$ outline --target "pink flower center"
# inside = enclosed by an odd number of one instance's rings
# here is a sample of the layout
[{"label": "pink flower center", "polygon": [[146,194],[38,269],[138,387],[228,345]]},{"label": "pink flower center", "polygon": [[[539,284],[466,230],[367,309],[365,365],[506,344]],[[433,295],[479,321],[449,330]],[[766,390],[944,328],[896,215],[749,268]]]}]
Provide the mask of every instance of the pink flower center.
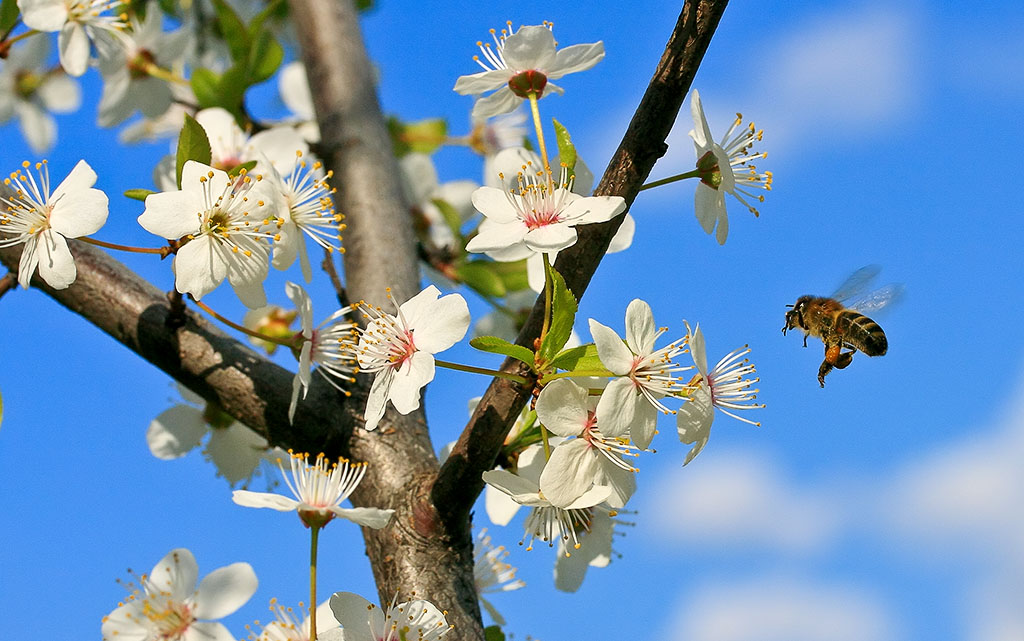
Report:
[{"label": "pink flower center", "polygon": [[555,208],[546,207],[539,209],[534,208],[524,212],[523,221],[528,229],[532,231],[551,224],[555,224],[560,222],[559,211]]},{"label": "pink flower center", "polygon": [[393,369],[398,370],[417,351],[415,346],[413,334],[415,329],[407,329],[397,333],[389,344],[388,359]]}]

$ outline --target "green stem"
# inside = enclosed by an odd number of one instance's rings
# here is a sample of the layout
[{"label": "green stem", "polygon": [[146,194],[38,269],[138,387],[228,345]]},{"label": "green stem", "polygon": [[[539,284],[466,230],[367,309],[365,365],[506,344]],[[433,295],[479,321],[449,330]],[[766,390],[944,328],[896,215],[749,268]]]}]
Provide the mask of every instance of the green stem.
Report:
[{"label": "green stem", "polygon": [[309,615],[310,627],[310,632],[309,641],[316,641],[317,636],[316,617],[317,604],[316,585],[317,552],[318,544],[318,538],[320,527],[313,525],[311,529],[310,575],[310,611]]},{"label": "green stem", "polygon": [[694,170],[656,181],[644,185],[640,187],[640,191],[690,178],[700,177],[701,173],[701,169],[694,169]]},{"label": "green stem", "polygon": [[551,264],[547,253],[542,254],[545,272],[545,284],[544,288],[545,304],[545,309],[542,328],[539,336],[542,343],[550,327],[552,313],[553,281],[551,274]]},{"label": "green stem", "polygon": [[603,369],[597,370],[579,370],[560,372],[554,373],[543,378],[543,382],[546,383],[561,378],[584,377],[599,377],[606,378],[615,376],[611,371]]},{"label": "green stem", "polygon": [[190,84],[188,80],[176,74],[169,70],[164,69],[153,63],[149,63],[144,66],[145,73],[152,77],[171,83],[187,86]]},{"label": "green stem", "polygon": [[538,99],[536,93],[531,92],[529,95],[529,100],[534,124],[545,172],[547,176],[548,188],[553,191],[552,174],[541,122],[538,104]]},{"label": "green stem", "polygon": [[41,33],[33,29],[10,38],[0,41],[0,50],[4,51],[8,51],[13,44],[28,37]]},{"label": "green stem", "polygon": [[289,339],[282,339],[270,336],[251,330],[228,319],[216,312],[207,305],[198,300],[193,297],[192,300],[198,307],[219,321],[234,329],[247,335],[258,339],[283,346],[291,349],[296,347],[296,340],[306,340],[299,334]]},{"label": "green stem", "polygon": [[498,370],[483,368],[440,360],[435,358],[435,365],[454,370],[467,372],[502,378],[516,382],[524,385],[530,382],[524,377]]},{"label": "green stem", "polygon": [[540,428],[542,443],[545,456],[545,460],[549,460],[551,455],[549,441],[549,437],[548,430],[541,424]]}]

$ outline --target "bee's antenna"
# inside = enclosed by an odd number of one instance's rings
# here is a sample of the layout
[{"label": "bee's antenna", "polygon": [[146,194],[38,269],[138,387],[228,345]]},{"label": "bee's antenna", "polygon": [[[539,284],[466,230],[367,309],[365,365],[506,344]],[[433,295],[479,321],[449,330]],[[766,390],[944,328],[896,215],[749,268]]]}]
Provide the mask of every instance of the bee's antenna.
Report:
[{"label": "bee's antenna", "polygon": [[791,308],[795,306],[794,304],[787,304],[786,307],[790,307]]}]

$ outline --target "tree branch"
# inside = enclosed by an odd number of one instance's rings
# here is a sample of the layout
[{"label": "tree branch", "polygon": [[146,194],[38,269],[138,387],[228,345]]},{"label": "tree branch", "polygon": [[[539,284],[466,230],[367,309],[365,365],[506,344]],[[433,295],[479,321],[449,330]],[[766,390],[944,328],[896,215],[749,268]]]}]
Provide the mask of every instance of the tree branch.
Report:
[{"label": "tree branch", "polygon": [[[595,191],[595,195],[619,195],[631,205],[655,163],[667,150],[666,140],[728,0],[688,0],[684,5],[660,62],[620,144]],[[432,491],[435,504],[444,507],[444,517],[456,521],[465,518],[483,487],[481,474],[492,467],[506,435],[531,394],[532,389],[497,377],[492,382],[442,468]],[[578,300],[582,296],[622,220],[621,216],[607,223],[577,227],[579,238],[576,244],[560,253],[555,265]],[[531,349],[540,332],[544,311],[543,297],[539,297],[516,342]],[[520,375],[529,375],[527,367],[518,360],[507,359],[501,369]]]},{"label": "tree branch", "polygon": [[[420,274],[410,211],[401,194],[397,161],[376,94],[373,69],[364,46],[356,12],[350,1],[291,0],[290,4],[322,136],[321,149],[338,185],[337,203],[346,220],[344,263],[348,296],[388,307],[384,289],[390,287],[397,302],[405,301],[419,291]],[[438,467],[421,410],[402,417],[389,410],[383,427],[373,432],[357,430],[352,442],[353,453],[373,463],[353,499],[398,510],[390,526],[381,531],[363,530],[381,601],[387,604],[397,592],[405,599],[413,591],[448,611],[448,620],[455,625],[457,639],[484,639],[473,573],[472,543],[468,518],[455,522],[442,520],[429,495]],[[361,390],[366,390],[367,380],[360,380]]]}]

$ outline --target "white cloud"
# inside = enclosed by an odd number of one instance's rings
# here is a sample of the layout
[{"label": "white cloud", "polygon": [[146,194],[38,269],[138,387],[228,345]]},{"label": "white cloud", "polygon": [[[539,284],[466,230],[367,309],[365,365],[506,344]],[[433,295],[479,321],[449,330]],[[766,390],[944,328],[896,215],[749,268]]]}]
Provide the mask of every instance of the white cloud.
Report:
[{"label": "white cloud", "polygon": [[[694,86],[700,90],[713,135],[720,137],[739,111],[744,115],[744,124],[751,121],[764,132],[764,142],[757,150],[767,150],[770,156],[757,165],[762,169],[776,170],[787,151],[798,147],[805,151],[847,143],[871,135],[878,135],[909,117],[917,106],[921,89],[919,17],[904,2],[855,6],[817,16],[782,33],[775,41],[750,46],[751,64],[756,66],[754,76],[742,75],[744,82],[737,90],[723,86],[705,87],[700,76]],[[693,128],[686,102],[669,140],[670,149],[662,166],[689,167],[694,161],[693,145],[687,134]]]},{"label": "white cloud", "polygon": [[675,610],[679,614],[659,638],[683,641],[851,641],[885,641],[896,638],[891,618],[882,601],[870,592],[855,587],[811,582],[788,577],[770,576],[739,582],[706,584],[696,589]]},{"label": "white cloud", "polygon": [[804,488],[779,473],[780,466],[752,454],[706,452],[686,468],[678,469],[660,479],[649,494],[657,505],[640,511],[651,516],[651,528],[656,536],[686,545],[720,548],[728,546],[780,549],[792,552],[804,552],[819,550],[830,542],[841,525],[842,517],[839,505],[827,490]]}]

